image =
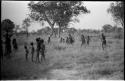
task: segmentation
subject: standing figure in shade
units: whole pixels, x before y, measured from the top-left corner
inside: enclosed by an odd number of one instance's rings
[[[81,47],[84,43],[85,45],[86,40],[85,42],[85,38],[83,34],[81,36],[81,42],[82,40]]]
[[[50,35],[48,38],[48,43],[50,43],[51,42]]]
[[[18,48],[17,42],[15,37],[12,42],[13,47],[16,51]]]
[[[90,36],[87,36],[87,45],[89,45],[90,41]]]
[[[25,52],[25,56],[27,62],[28,60],[28,56],[29,52],[27,44],[25,44],[24,46]]]
[[[102,45],[103,51],[106,46],[106,37],[102,32]]]
[[[11,37],[7,32],[6,36],[5,47],[5,55],[9,57],[10,59],[10,55],[12,51],[11,48]]]
[[[40,48],[41,54],[41,62],[43,57],[44,61],[45,61],[45,47],[44,40],[42,39],[40,40],[41,44],[41,50]]]
[[[34,52],[35,52],[34,44],[35,43],[31,42],[31,56],[32,54],[31,59],[33,63]]]
[[[40,49],[41,49],[40,46],[40,37],[38,38],[36,38],[37,48],[36,49],[37,53],[36,58],[36,62],[41,62],[39,61],[39,57]]]

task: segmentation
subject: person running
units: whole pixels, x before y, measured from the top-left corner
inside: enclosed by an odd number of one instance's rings
[[[35,43],[31,42],[31,56],[32,54],[31,59],[33,63],[34,52],[35,52],[34,44]]]

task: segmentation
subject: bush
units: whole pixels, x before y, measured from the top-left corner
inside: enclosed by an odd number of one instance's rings
[[[56,46],[55,45],[54,49],[59,50],[65,50],[66,48],[67,47],[59,46],[60,45]]]

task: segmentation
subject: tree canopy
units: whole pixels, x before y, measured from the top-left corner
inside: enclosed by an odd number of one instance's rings
[[[120,22],[123,27],[124,27],[124,2],[120,1],[113,3],[110,4],[110,8],[107,10],[109,14],[110,13],[111,13],[113,17],[115,22]]]
[[[6,35],[4,34],[8,33],[10,35],[12,35],[13,34],[13,30],[15,26],[14,22],[9,19],[6,19],[1,22],[2,28],[1,26],[2,34]]]
[[[47,21],[50,26],[52,29],[52,33],[53,35],[54,25],[57,24],[61,29],[61,27],[65,27],[70,23],[68,22],[72,21],[72,17],[77,16],[81,13],[88,13],[91,11],[87,10],[88,9],[84,6],[83,6],[81,1],[40,1],[36,3],[32,1],[28,4],[30,10],[30,14],[29,15],[32,20],[39,21],[39,22],[42,21]]]
[[[113,27],[109,24],[105,24],[103,27],[104,32],[111,32]]]
[[[31,20],[31,19],[27,17],[27,19],[26,17],[23,21],[23,25],[22,23],[24,29],[25,29],[27,33],[27,38],[28,36],[28,27],[30,26]]]

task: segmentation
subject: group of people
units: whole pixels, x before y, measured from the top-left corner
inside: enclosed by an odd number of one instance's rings
[[[82,40],[81,47],[84,43],[85,44],[89,45],[90,41],[90,35],[89,37],[88,35],[86,39],[85,37],[82,33],[81,38],[81,42]],[[106,37],[102,32],[101,37],[101,38],[102,46],[101,44],[103,51],[104,49],[105,48],[107,44],[106,43]]]
[[[36,37],[36,61],[39,62],[40,62],[40,54],[41,56],[41,62],[44,58],[45,61],[45,51],[46,49],[45,48],[44,39],[40,38],[39,36],[37,39]],[[18,49],[18,45],[16,39],[17,38],[13,38],[12,43],[11,41],[11,37],[8,33],[5,38],[6,39],[5,42],[5,51],[4,56],[9,56],[10,58],[12,50],[11,43],[12,45],[14,50],[17,50]],[[74,40],[74,39],[71,35],[70,33],[66,39],[65,39],[61,37],[60,42],[63,43],[61,42],[66,42],[68,44],[73,44]],[[87,36],[85,39],[85,37],[82,33],[81,38],[81,46],[85,45],[83,44],[89,45],[90,41],[90,36]],[[31,49],[31,53],[32,57],[31,55],[31,60],[34,61],[34,57],[35,51],[34,43],[32,41],[30,44]],[[102,32],[101,37],[102,45],[101,45],[103,49],[103,51],[106,46],[106,37]],[[28,60],[29,52],[28,44],[26,43],[25,42],[24,48],[26,53],[25,56],[26,60]],[[48,37],[48,43],[50,43],[51,39],[50,41],[50,37]]]
[[[13,48],[13,50],[18,50],[18,44],[17,44],[16,38],[13,38],[12,42],[11,42],[11,35],[9,35],[8,32],[5,37],[5,42],[2,41],[2,43],[4,43],[5,46],[4,47],[5,49],[2,56],[5,56],[10,58],[11,57],[12,49]],[[2,51],[3,51],[3,48],[2,48]],[[3,47],[3,46],[2,46]]]
[[[89,45],[90,41],[90,36],[86,36],[88,37],[86,39],[85,37],[82,33],[81,38],[81,42],[82,40],[81,46],[85,44]]]
[[[40,54],[41,56],[41,63],[43,59],[45,62],[45,47],[44,40],[42,38],[38,37],[37,39],[36,37],[36,46],[37,44],[36,49],[36,62],[40,62]],[[30,43],[31,47],[31,56],[32,54],[31,59],[33,63],[34,61],[35,50],[34,43],[33,42]],[[25,56],[25,57],[28,62],[29,50],[28,45],[29,44],[25,43],[24,48],[26,53]]]
[[[68,44],[73,44],[75,41],[73,37],[73,35],[72,37],[70,33],[66,38],[67,39],[65,39],[61,37],[60,40],[61,43],[64,42],[62,43],[66,42]]]
[[[89,34],[86,38],[83,33],[81,36],[81,46],[85,45],[89,45],[90,43],[90,39],[91,41]],[[60,40],[61,44],[63,42],[66,42],[68,44],[73,44],[74,40],[75,41],[73,37],[72,37],[70,33],[67,38],[66,36],[66,39],[65,39],[61,37]],[[106,46],[106,37],[102,32],[101,37],[101,38],[102,45],[103,51]]]

